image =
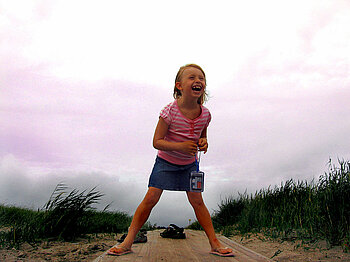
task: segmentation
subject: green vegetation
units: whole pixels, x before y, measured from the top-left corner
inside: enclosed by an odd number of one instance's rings
[[[107,207],[102,211],[97,211],[91,206],[98,202],[103,195],[94,188],[88,192],[84,191],[79,193],[75,188],[70,193],[66,193],[67,187],[60,183],[55,189],[49,200],[41,210],[35,211],[23,208],[11,207],[0,205],[0,247],[17,246],[25,241],[31,243],[42,240],[55,239],[61,239],[69,241],[73,240],[86,234],[97,233],[118,233],[126,231],[131,221],[131,217],[125,213],[119,212],[111,212],[107,211]]]
[[[335,166],[329,160],[329,172],[320,176],[318,182],[295,181],[291,179],[287,181],[279,187],[264,189],[250,195],[246,193],[240,194],[238,198],[229,197],[220,203],[219,208],[212,217],[215,230],[222,231],[224,235],[229,235],[239,232],[244,234],[250,232],[262,232],[273,237],[280,237],[284,239],[300,239],[312,241],[319,239],[326,239],[330,245],[342,245],[344,250],[348,252],[350,236],[350,161],[338,161],[340,166]],[[195,224],[191,227],[199,226]]]
[[[279,237],[283,239],[300,239],[313,242],[325,238],[330,245],[342,245],[345,252],[349,252],[350,232],[350,161],[339,161],[339,166],[333,165],[330,160],[328,172],[320,176],[318,180],[309,182],[288,180],[279,187],[262,189],[254,194],[239,194],[238,198],[228,197],[219,204],[219,210],[215,212],[212,218],[215,229],[227,236],[237,233],[245,234],[253,232],[261,232],[272,237]],[[126,231],[131,221],[131,217],[125,213],[107,211],[108,206],[102,211],[96,211],[92,206],[98,202],[103,195],[94,188],[89,191],[78,192],[75,188],[68,194],[66,185],[58,184],[48,201],[42,209],[36,211],[27,209],[0,205],[0,247],[6,247],[17,246],[24,242],[34,243],[43,240],[60,239],[70,241],[87,234],[102,233],[118,233]],[[201,229],[200,224],[196,222],[187,227],[191,229]],[[151,224],[146,223],[145,228],[152,229]]]

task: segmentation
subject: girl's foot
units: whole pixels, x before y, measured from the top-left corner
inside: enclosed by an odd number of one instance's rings
[[[113,247],[107,251],[107,253],[108,255],[119,256],[127,254],[132,252],[132,250],[124,247],[122,246],[115,246]]]
[[[225,247],[221,247],[213,249],[212,249],[210,253],[211,254],[220,256],[225,257],[231,257],[235,256],[234,253],[233,253],[231,248]]]

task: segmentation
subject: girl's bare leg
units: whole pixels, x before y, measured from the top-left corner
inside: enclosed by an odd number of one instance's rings
[[[212,251],[217,250],[224,247],[217,238],[215,233],[210,215],[208,210],[203,200],[202,195],[201,193],[197,192],[186,192],[187,194],[188,199],[193,208],[196,215],[196,217],[198,221],[203,228],[209,240],[210,246],[211,244]],[[222,253],[228,253],[232,252],[232,249],[224,249],[223,248]]]
[[[134,215],[130,226],[128,232],[128,234],[124,240],[119,246],[120,246],[126,249],[131,249],[131,247],[136,236],[136,235],[147,220],[151,212],[152,208],[156,205],[160,198],[163,191],[164,190],[152,187],[149,187],[149,188],[142,202],[141,202],[136,210]]]

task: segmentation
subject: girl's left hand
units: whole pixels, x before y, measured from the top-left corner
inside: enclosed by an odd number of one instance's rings
[[[205,138],[200,138],[198,142],[198,146],[200,151],[204,151],[204,155],[207,151],[208,147],[207,139]]]

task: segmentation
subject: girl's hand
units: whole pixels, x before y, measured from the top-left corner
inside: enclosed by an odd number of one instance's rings
[[[180,151],[187,154],[195,156],[195,155],[197,152],[198,145],[193,141],[184,141],[179,143],[179,151]]]
[[[198,142],[198,146],[200,151],[204,151],[204,155],[207,151],[208,147],[207,139],[205,138],[200,138]]]

